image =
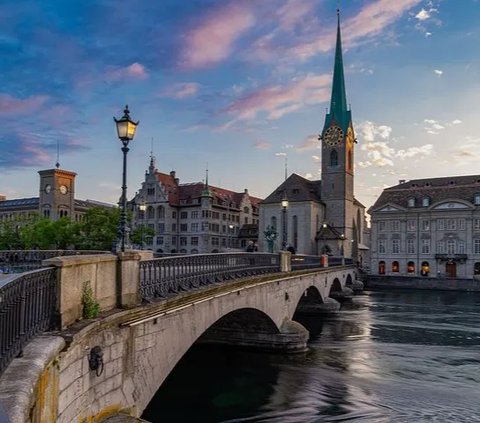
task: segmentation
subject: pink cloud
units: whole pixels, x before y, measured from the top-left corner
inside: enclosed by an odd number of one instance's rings
[[[305,19],[313,15],[313,12],[316,5],[316,0],[304,0],[300,2],[297,0],[287,0],[285,4],[279,8],[276,14],[277,16],[280,27],[285,30],[293,30],[297,24],[305,24]]]
[[[24,99],[15,98],[7,94],[0,94],[0,115],[7,116],[11,116],[28,114],[36,111],[42,107],[49,98],[48,96],[42,95],[31,96]]]
[[[148,74],[145,68],[141,63],[135,62],[128,66],[124,67],[116,68],[107,72],[106,79],[110,81],[116,81],[120,80],[129,79],[143,80],[148,79]]]
[[[334,48],[336,33],[330,28],[326,31],[314,25],[307,25],[300,33],[301,41],[286,45],[279,39],[287,33],[276,30],[258,39],[253,45],[254,59],[269,60],[280,55],[284,57],[306,60],[320,53],[329,51]],[[379,35],[385,28],[393,23],[406,11],[420,3],[422,0],[378,0],[364,6],[357,15],[342,22],[342,35],[345,47],[355,45],[364,40]],[[296,21],[295,14],[293,14],[290,21],[286,20],[282,26],[283,30],[291,29]],[[304,10],[296,10],[297,15],[302,16],[312,11],[305,6]],[[292,30],[288,35],[294,35]]]
[[[232,53],[234,44],[239,37],[254,25],[255,21],[254,14],[246,2],[238,3],[232,2],[227,5],[215,10],[206,16],[202,23],[187,33],[185,43],[180,58],[180,63],[182,67],[189,68],[204,68],[215,64],[225,59]]]
[[[177,99],[182,99],[188,97],[194,96],[198,91],[200,87],[200,84],[192,82],[187,83],[178,83],[164,90],[160,95],[165,97],[169,97]]]
[[[254,146],[256,149],[263,150],[267,150],[271,147],[271,143],[267,142],[268,141],[261,139],[259,139],[255,141]]]
[[[346,29],[344,38],[346,42],[354,43],[360,38],[369,37],[377,35],[386,27],[393,23],[396,20],[406,11],[420,3],[421,0],[379,0],[375,2],[367,5],[354,17],[346,21],[344,26]]]
[[[259,113],[263,112],[267,113],[268,118],[273,120],[278,119],[284,115],[300,109],[307,104],[313,104],[327,101],[329,97],[330,75],[308,75],[301,79],[297,79],[286,86],[274,86],[263,88],[257,91],[252,92],[230,104],[225,110],[226,112],[237,115],[237,119],[251,119],[256,117]]]

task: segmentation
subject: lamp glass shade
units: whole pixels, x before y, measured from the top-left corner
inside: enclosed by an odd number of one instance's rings
[[[119,139],[124,140],[132,140],[134,137],[137,125],[135,122],[122,118],[123,119],[116,120],[117,134]]]
[[[146,210],[146,206],[145,204],[141,204],[140,206],[139,204],[139,210],[143,212]]]
[[[285,200],[282,200],[281,204],[283,208],[287,208],[289,204],[288,200],[284,199]]]

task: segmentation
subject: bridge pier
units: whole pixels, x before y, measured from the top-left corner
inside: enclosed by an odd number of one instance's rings
[[[297,312],[301,314],[319,314],[326,315],[335,313],[339,310],[341,306],[340,302],[330,297],[326,297],[323,303],[317,302],[300,302],[297,308]]]
[[[279,352],[284,353],[295,353],[307,351],[307,342],[309,338],[309,332],[303,325],[286,317],[281,326],[280,331],[268,331],[263,328],[255,328],[251,326],[246,328],[242,328],[219,325],[215,325],[206,331],[198,341],[200,343],[205,343],[229,345],[259,349],[263,351]]]
[[[353,297],[353,292],[354,292],[351,288],[347,287],[343,287],[342,290],[336,291],[332,291],[329,296],[341,303],[346,301],[350,301]]]

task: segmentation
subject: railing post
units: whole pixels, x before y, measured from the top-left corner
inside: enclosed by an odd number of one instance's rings
[[[153,252],[144,250],[136,250],[134,251],[118,252],[117,281],[117,303],[120,308],[128,308],[136,306],[140,304],[142,299],[140,288],[140,260],[149,260],[153,259]]]
[[[284,250],[280,251],[279,250],[280,260],[280,271],[283,272],[290,272],[291,270],[291,258],[292,254],[288,251],[282,251]]]

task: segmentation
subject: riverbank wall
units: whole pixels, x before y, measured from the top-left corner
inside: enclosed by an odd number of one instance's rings
[[[369,275],[364,281],[366,289],[387,289],[391,288],[400,289],[413,289],[436,290],[464,291],[465,292],[480,292],[480,279],[457,279],[437,278],[419,277],[397,276],[383,276]]]

